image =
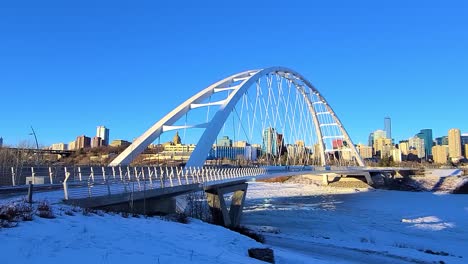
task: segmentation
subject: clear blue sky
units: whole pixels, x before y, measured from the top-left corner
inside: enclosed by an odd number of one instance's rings
[[[204,87],[231,74],[248,69],[276,66],[285,66],[300,72],[312,82],[335,109],[355,143],[366,142],[370,131],[383,128],[383,117],[389,115],[392,119],[393,135],[396,140],[409,138],[423,128],[432,128],[435,136],[446,135],[448,128],[457,127],[468,133],[468,1],[158,1],[46,1],[1,1],[0,10],[0,134],[5,144],[14,145],[24,140],[30,140],[30,124],[36,129],[39,141],[43,145],[74,140],[80,134],[95,136],[96,125],[104,125],[110,128],[111,138],[131,139],[138,136],[173,108]]]

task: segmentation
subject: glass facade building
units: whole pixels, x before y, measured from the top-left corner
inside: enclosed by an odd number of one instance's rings
[[[425,152],[426,155],[425,156],[427,157],[432,154],[433,139],[432,134],[432,129],[423,129],[417,134],[416,135],[417,137],[422,139],[424,140]]]

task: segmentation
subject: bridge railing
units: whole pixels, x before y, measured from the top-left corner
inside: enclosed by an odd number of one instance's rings
[[[63,189],[64,199],[77,199],[125,193],[131,193],[158,188],[164,188],[190,184],[200,184],[205,187],[210,185],[238,179],[272,175],[287,172],[310,171],[331,169],[326,167],[298,166],[276,166],[254,167],[216,167],[212,166],[200,167],[186,167],[134,166],[103,167],[97,166],[53,166],[49,167],[36,167],[10,168],[9,173],[2,173],[0,180],[7,179],[6,181],[1,181],[3,186],[26,186],[30,181],[34,184],[40,186],[50,186]]]
[[[138,167],[126,167],[84,167],[64,168],[66,175],[63,182],[64,200],[87,198],[101,196],[109,196],[114,194],[131,193],[160,188],[172,187],[190,184],[201,184],[205,186],[235,179],[254,177],[266,173],[266,169],[258,167],[228,168],[206,167],[158,167],[154,166]]]

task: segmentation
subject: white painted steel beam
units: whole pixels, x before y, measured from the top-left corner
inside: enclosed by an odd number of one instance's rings
[[[231,91],[236,89],[240,86],[232,86],[230,87],[219,87],[214,89],[215,94],[216,93],[226,91]]]
[[[194,103],[190,105],[190,109],[194,109],[203,107],[212,106],[221,105],[225,103],[225,100],[222,100],[213,102],[205,103]]]
[[[199,128],[206,128],[208,125],[208,123],[203,123],[199,124],[193,125],[188,125],[172,126],[168,126],[164,125],[162,130],[165,132],[176,130],[184,129]]]

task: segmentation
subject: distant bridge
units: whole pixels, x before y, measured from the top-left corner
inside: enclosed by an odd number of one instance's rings
[[[72,150],[59,150],[45,149],[25,148],[20,148],[2,147],[4,148],[0,148],[1,149],[9,150],[14,151],[26,153],[49,154],[55,154],[64,156],[68,156],[76,152]]]

